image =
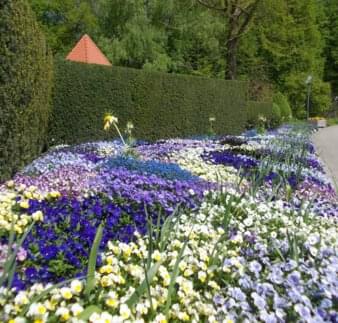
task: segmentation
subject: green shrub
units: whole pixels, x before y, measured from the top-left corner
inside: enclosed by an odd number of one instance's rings
[[[273,103],[272,106],[272,114],[270,122],[270,127],[276,127],[281,124],[282,120],[281,110],[279,106],[275,103]]]
[[[278,105],[280,109],[281,117],[281,118],[283,122],[288,121],[292,118],[292,112],[291,108],[287,99],[282,93],[279,92],[275,94],[273,98],[273,103]]]
[[[266,119],[266,126],[270,125],[273,115],[272,102],[268,102],[252,101],[251,100],[247,102],[247,124],[249,128],[257,127],[261,122],[259,117],[262,117]]]
[[[40,30],[29,6],[26,0],[2,0],[0,4],[0,119],[0,181],[5,180],[26,163],[30,161],[40,153],[45,143],[49,112],[50,112],[49,97],[51,86],[52,57],[48,54],[44,37]]]
[[[328,126],[338,125],[338,118],[328,118],[327,121]]]
[[[128,121],[132,121],[135,127],[133,134],[137,139],[155,140],[161,138],[183,137],[206,134],[210,126],[208,117],[212,116],[216,119],[212,126],[217,134],[228,133],[238,134],[245,129],[246,115],[245,103],[248,83],[239,81],[228,81],[181,75],[169,74],[118,67],[108,67],[63,61],[56,62],[54,98],[54,106],[50,125],[49,144],[70,143],[76,143],[93,140],[109,139],[112,135],[103,131],[103,115],[109,111],[119,118],[119,126],[123,129]]]

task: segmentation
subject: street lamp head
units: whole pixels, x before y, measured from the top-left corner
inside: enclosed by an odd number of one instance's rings
[[[312,75],[309,75],[306,80],[305,83],[308,85],[312,83],[312,79],[313,79]]]

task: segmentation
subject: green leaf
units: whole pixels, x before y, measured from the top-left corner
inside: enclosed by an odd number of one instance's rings
[[[1,287],[6,280],[8,276],[14,275],[13,269],[12,267],[14,266],[16,259],[17,254],[24,241],[31,230],[35,223],[36,222],[32,222],[28,228],[24,233],[17,244],[14,250],[6,261],[4,267],[3,275],[0,278],[0,285]],[[8,253],[12,252],[9,248]]]
[[[104,225],[102,221],[97,230],[95,238],[91,249],[90,254],[87,271],[87,275],[86,286],[84,293],[87,296],[89,296],[95,285],[95,273],[97,256],[99,248],[102,238]]]
[[[166,305],[165,310],[165,314],[168,319],[168,314],[171,304],[172,298],[172,294],[173,294],[176,281],[179,271],[179,264],[182,258],[183,254],[188,242],[188,239],[186,239],[184,243],[176,260],[173,271],[172,271],[170,279],[170,283],[168,289],[168,293]],[[189,232],[188,236],[189,238],[189,234],[190,234]]]
[[[181,205],[181,203],[179,203],[175,208],[172,214],[168,217],[167,217],[162,226],[160,234],[160,239],[159,243],[160,247],[160,251],[163,252],[166,246],[171,233],[173,228],[174,228],[175,223],[173,226],[173,219],[176,218],[178,222],[179,216],[178,212]]]
[[[92,314],[95,313],[101,313],[102,311],[103,310],[99,307],[95,305],[91,305],[87,307],[86,307],[83,312],[82,312],[78,315],[78,319],[81,320],[87,321]]]
[[[158,262],[151,267],[150,268],[147,273],[147,278],[145,278],[139,286],[134,292],[131,296],[127,301],[126,303],[129,307],[130,308],[137,303],[140,298],[144,293],[146,291],[148,283],[150,285],[156,274],[161,264],[161,262]]]
[[[15,260],[8,273],[7,285],[7,288],[10,289],[11,287],[14,276],[16,269],[16,267],[17,265]]]

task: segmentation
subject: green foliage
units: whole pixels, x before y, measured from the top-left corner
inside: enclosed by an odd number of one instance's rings
[[[325,80],[331,82],[334,96],[338,95],[338,2],[330,0],[324,0],[323,3],[324,3],[325,13],[322,26],[322,32],[324,36],[326,43],[324,53],[326,58],[325,63]]]
[[[5,0],[0,3],[0,55],[1,59],[0,72],[0,181],[10,176],[21,167],[38,155],[44,146],[50,110],[49,95],[51,90],[52,62],[46,46],[44,37],[40,31],[28,3],[24,0]]]
[[[290,100],[293,104],[292,110],[294,115],[299,118],[303,118],[306,117],[305,111],[307,96],[307,87],[305,83],[307,76],[306,74],[290,74],[286,79],[285,84],[285,88],[287,93]],[[310,117],[320,115],[330,109],[331,103],[331,91],[330,84],[323,82],[319,77],[314,77],[312,83],[311,89],[310,104]]]
[[[265,124],[265,125],[269,125],[271,122],[273,118],[273,106],[272,102],[254,101],[251,100],[247,102],[247,118],[248,126],[249,128],[253,127],[257,127],[262,121],[261,119],[266,119]]]
[[[222,57],[223,48],[221,43],[224,32],[224,25],[221,20],[199,6],[193,0],[191,3],[174,0],[148,0],[145,4],[144,0],[119,0],[115,1],[102,1],[102,9],[100,14],[101,34],[98,40],[98,44],[107,55],[114,65],[119,65],[156,71],[162,71],[210,76],[218,76],[224,68]]]
[[[46,32],[49,43],[59,56],[64,56],[66,51],[70,49],[84,32],[89,33],[114,65],[139,68],[149,71],[160,71],[223,78],[231,63],[229,35],[233,35],[230,39],[237,41],[236,48],[238,80],[259,80],[270,84],[285,95],[296,116],[305,116],[304,87],[296,81],[310,74],[314,76],[317,81],[313,95],[315,114],[325,110],[329,95],[327,84],[323,80],[332,83],[333,93],[338,94],[337,72],[338,68],[338,2],[331,0],[261,0],[245,33],[240,37],[235,36],[247,12],[245,8],[257,2],[252,0],[231,1],[207,0],[202,2],[221,6],[229,4],[228,11],[211,10],[200,5],[196,0],[113,0],[30,0]],[[238,10],[241,14],[240,24],[235,24],[231,32],[229,16],[232,6],[239,6],[244,10]]]
[[[93,1],[88,0],[83,0],[79,1],[75,0],[28,0],[32,7],[45,33],[48,44],[54,53],[62,53],[63,55],[74,46],[75,42],[85,33],[96,34],[97,28],[97,21],[98,17],[95,13],[95,6]]]
[[[16,268],[16,258],[20,248],[21,248],[24,241],[31,230],[35,223],[34,221],[30,224],[21,237],[17,237],[14,227],[15,223],[14,214],[12,217],[11,228],[9,238],[8,249],[7,253],[6,258],[3,264],[3,269],[0,276],[0,283],[2,287],[6,282],[9,289],[12,284]]]
[[[88,263],[87,272],[86,285],[84,293],[85,293],[86,297],[89,297],[91,293],[95,286],[95,279],[96,281],[95,272],[96,266],[98,253],[100,244],[102,239],[104,224],[105,223],[101,222],[96,232],[95,238],[92,245],[90,252],[89,260]]]
[[[272,113],[270,122],[270,126],[272,127],[276,127],[281,124],[282,120],[282,116],[280,106],[275,103],[273,103],[272,106]]]
[[[54,107],[51,120],[49,139],[49,144],[68,143],[76,143],[90,140],[107,139],[112,135],[103,131],[103,116],[109,111],[119,118],[119,126],[124,127],[129,120],[136,126],[133,133],[136,138],[153,140],[161,138],[183,137],[203,134],[207,133],[209,126],[209,116],[213,115],[216,119],[213,125],[216,134],[231,133],[239,133],[244,129],[246,121],[246,103],[247,83],[240,81],[228,81],[155,72],[141,71],[129,68],[97,66],[64,61],[60,61],[56,65],[54,100]]]
[[[315,0],[280,0],[276,1],[264,0],[256,16],[254,24],[255,26],[243,39],[240,51],[240,72],[248,78],[259,78],[273,83],[277,89],[286,95],[296,116],[301,116],[305,114],[306,100],[306,87],[304,83],[306,78],[310,74],[315,77],[314,87],[318,88],[313,93],[314,107],[315,111],[323,111],[326,107],[326,103],[330,96],[327,86],[322,80],[325,60],[323,54],[324,42],[320,27],[323,17],[323,3]]]
[[[278,92],[273,96],[273,103],[279,106],[280,111],[281,119],[283,122],[288,121],[292,118],[292,112],[291,108],[287,99],[282,93]]]
[[[338,118],[328,118],[327,121],[328,126],[338,125]]]

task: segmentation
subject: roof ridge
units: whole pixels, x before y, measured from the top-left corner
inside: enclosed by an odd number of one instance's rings
[[[84,41],[85,55],[85,60],[88,64],[89,63],[88,58],[88,45],[87,47],[88,36],[86,33],[83,37]]]
[[[95,64],[111,66],[110,62],[100,49],[88,34],[84,34],[67,56],[66,59],[72,61],[81,62],[89,64]]]

